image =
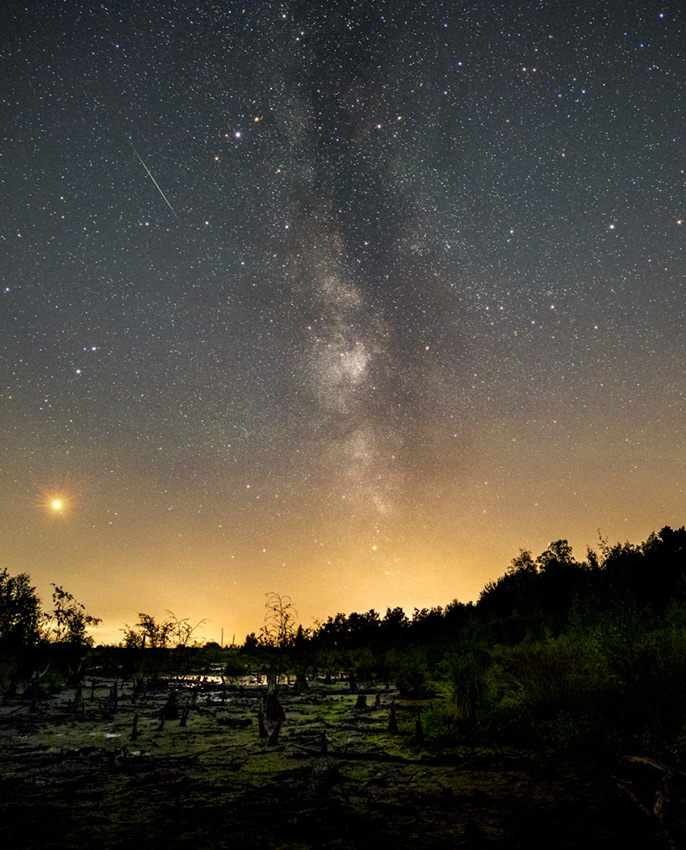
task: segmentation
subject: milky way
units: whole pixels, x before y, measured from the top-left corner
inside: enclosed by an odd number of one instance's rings
[[[267,591],[289,593],[305,625],[337,611],[420,607],[471,599],[523,548],[539,551],[563,536],[581,557],[599,538],[643,540],[654,528],[684,524],[685,312],[684,10],[645,2],[370,2],[84,3],[7,4],[0,90],[3,111],[0,300],[3,567],[29,573],[45,598],[55,580],[102,617],[107,641],[142,611],[209,619],[208,636],[258,629]]]

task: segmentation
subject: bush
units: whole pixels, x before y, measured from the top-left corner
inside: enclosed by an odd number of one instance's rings
[[[462,733],[469,734],[473,733],[482,718],[486,692],[486,684],[485,675],[490,663],[489,655],[481,648],[464,647],[447,655],[442,663],[443,683],[442,690],[450,708],[452,721]]]
[[[612,728],[616,714],[611,710],[621,692],[621,682],[612,673],[593,641],[572,640],[568,634],[539,643],[496,648],[493,653],[493,663],[488,672],[488,725],[491,736],[499,742],[561,753],[575,752],[580,755],[591,752],[604,742],[615,739]]]
[[[436,707],[432,706],[421,715],[421,721],[426,741],[437,746],[454,746],[457,742],[457,737],[453,717],[449,707],[446,703]]]
[[[418,647],[408,649],[401,654],[393,655],[391,662],[391,672],[401,696],[412,699],[421,699],[435,696],[435,688],[430,678],[428,665],[424,653]]]
[[[225,659],[223,669],[223,674],[230,679],[235,679],[247,674],[248,669],[246,663],[237,651],[231,651]]]

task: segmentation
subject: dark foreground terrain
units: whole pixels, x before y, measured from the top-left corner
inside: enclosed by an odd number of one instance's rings
[[[524,753],[458,749],[417,740],[416,716],[428,703],[403,702],[391,691],[367,692],[367,707],[357,707],[358,699],[343,683],[315,684],[303,695],[283,685],[278,692],[286,714],[278,741],[270,744],[258,735],[258,710],[267,688],[255,682],[228,688],[214,681],[176,683],[179,718],[159,720],[169,696],[168,680],[134,695],[132,683],[119,681],[114,700],[112,679],[89,680],[79,699],[74,688],[34,698],[6,699],[0,706],[0,845],[6,848],[115,848],[135,845],[151,848],[201,847],[208,848],[606,848],[612,846],[637,849],[679,846],[679,793],[660,798],[664,775],[650,764],[625,764],[616,770],[586,771],[547,765]],[[666,836],[650,813],[656,804],[671,804],[676,827]],[[391,702],[395,695],[398,733],[388,733]],[[670,777],[672,790],[681,777]]]

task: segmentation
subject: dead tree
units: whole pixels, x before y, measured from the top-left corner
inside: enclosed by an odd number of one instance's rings
[[[285,712],[278,698],[277,692],[275,690],[267,694],[264,713],[265,727],[267,734],[267,741],[269,745],[277,745],[282,724],[285,719]]]

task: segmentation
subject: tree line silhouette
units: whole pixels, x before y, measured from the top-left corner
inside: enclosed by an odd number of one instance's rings
[[[673,759],[686,745],[686,529],[665,527],[640,544],[600,542],[599,551],[589,549],[584,560],[576,560],[566,539],[553,542],[537,557],[522,549],[500,578],[487,584],[476,603],[449,602],[445,607],[415,609],[410,617],[400,608],[333,616],[309,629],[292,627],[276,646],[262,635],[248,635],[243,652],[266,663],[278,653],[280,667],[298,674],[334,676],[343,672],[354,687],[395,685],[403,698],[429,700],[424,725],[437,741],[489,746],[517,746],[577,758],[615,757],[620,752],[645,751]]]
[[[46,658],[59,659],[52,668],[73,679],[104,664],[123,671],[153,669],[152,658],[199,671],[219,665],[228,679],[259,670],[266,674],[271,688],[286,679],[303,691],[313,679],[343,680],[351,690],[370,691],[396,687],[400,698],[419,701],[427,742],[439,745],[518,747],[571,758],[614,758],[620,753],[642,751],[679,761],[686,753],[686,529],[665,527],[639,544],[601,542],[597,552],[589,549],[584,560],[576,559],[566,539],[553,542],[538,557],[522,549],[499,579],[488,583],[475,603],[450,602],[443,607],[415,609],[409,617],[402,608],[335,615],[308,628],[300,625],[290,597],[268,593],[263,629],[248,636],[242,647],[201,646],[194,626],[170,613],[161,622],[144,613],[133,628],[127,627],[121,646],[93,648],[88,628],[98,622],[68,593],[55,585],[52,611],[44,612],[27,575],[12,576],[0,570],[0,690],[15,693]]]

